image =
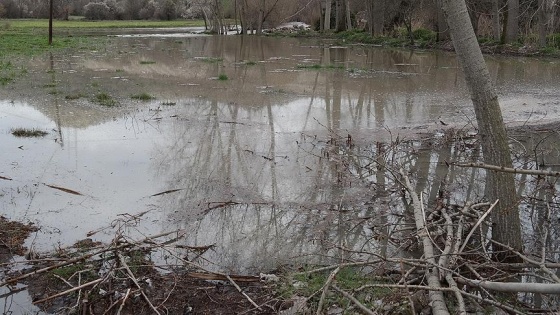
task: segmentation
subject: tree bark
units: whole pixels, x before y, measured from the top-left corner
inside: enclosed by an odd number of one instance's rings
[[[351,12],[350,5],[350,0],[344,0],[345,4],[346,25],[346,30],[351,30],[352,28]]]
[[[505,39],[505,43],[510,43],[514,42],[518,39],[519,27],[519,0],[507,0],[507,13]]]
[[[374,2],[373,5],[373,22],[372,20],[373,28],[373,32],[374,36],[382,36],[384,33],[385,18],[386,6],[386,0],[371,0]]]
[[[493,38],[495,41],[499,41],[501,36],[500,18],[499,9],[499,0],[492,0],[492,6],[491,10],[492,18],[492,24]]]
[[[324,23],[324,30],[330,30],[331,28],[331,17],[332,1],[330,0],[326,0],[325,12]]]
[[[448,27],[446,18],[442,8],[441,0],[435,0],[436,5],[437,9],[437,41],[446,41],[450,39],[449,31],[449,27]]]
[[[488,69],[484,60],[473,29],[464,0],[442,0],[443,7],[446,14],[452,40],[470,92],[475,112],[483,154],[483,158],[486,163],[506,167],[512,167],[512,161],[505,128],[496,91],[492,83]],[[491,200],[499,200],[497,207],[492,213],[492,236],[495,241],[507,245],[520,252],[522,248],[521,231],[521,226],[516,198],[514,178],[512,174],[488,171],[486,185],[487,197]],[[495,257],[500,260],[514,260],[511,256],[499,254]]]

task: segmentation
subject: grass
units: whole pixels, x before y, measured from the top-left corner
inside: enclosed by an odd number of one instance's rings
[[[317,306],[320,295],[316,293],[321,291],[327,280],[330,272],[316,272],[308,274],[299,273],[293,276],[287,275],[285,283],[281,284],[278,290],[282,297],[287,298],[295,295],[302,296],[314,296],[309,302]],[[369,283],[375,283],[376,279],[370,277],[357,268],[346,267],[340,269],[335,278],[337,286],[346,291],[350,292],[360,287]],[[393,294],[392,290],[388,288],[370,288],[363,290],[353,295],[363,304],[370,307],[373,301],[380,300]],[[344,308],[350,303],[339,295],[327,295],[326,305],[338,304]]]
[[[148,60],[145,60],[138,62],[142,65],[154,64],[157,62]]]
[[[109,95],[105,93],[100,93],[96,95],[94,101],[100,105],[110,107],[114,106],[117,104],[115,100]]]
[[[149,101],[155,99],[155,97],[149,94],[144,92],[144,93],[139,94],[135,94],[131,96],[131,99],[143,101]]]
[[[227,75],[225,74],[221,74],[218,76],[218,80],[223,81],[227,81],[229,79]]]
[[[166,102],[162,102],[161,105],[166,106],[174,106],[178,103],[171,101],[164,101]]]
[[[39,137],[43,137],[47,135],[49,133],[44,131],[36,129],[22,128],[16,128],[11,130],[12,135],[16,136],[17,137],[23,137],[30,138],[35,137],[35,138]]]
[[[154,28],[177,27],[197,27],[204,26],[204,20],[184,20],[162,21],[121,20],[101,21],[92,21],[79,19],[65,21],[63,20],[53,20],[53,29],[78,29],[83,28],[94,29],[127,28]],[[8,25],[3,28],[16,29],[48,29],[48,19],[7,19],[3,21],[4,25]]]
[[[330,65],[313,64],[307,65],[300,64],[296,66],[298,67],[296,68],[303,69],[311,69],[315,70],[326,69],[332,70],[333,69],[341,69],[345,68],[341,65],[328,64]]]
[[[196,60],[198,60],[209,63],[217,63],[224,60],[222,59],[224,58],[212,57],[195,57]]]

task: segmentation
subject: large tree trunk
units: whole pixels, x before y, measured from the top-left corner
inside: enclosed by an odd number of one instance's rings
[[[326,0],[325,10],[324,25],[324,30],[330,30],[331,28],[331,17],[332,1],[330,0]]]
[[[451,36],[458,58],[463,70],[467,84],[469,88],[477,120],[484,161],[489,164],[511,167],[512,161],[505,128],[496,91],[492,83],[489,72],[477,41],[464,0],[442,0],[443,8],[446,13]],[[492,234],[493,240],[510,246],[517,251],[522,251],[521,227],[515,191],[514,175],[501,172],[487,171],[486,190],[491,201],[499,200],[498,206],[492,211]],[[498,255],[495,257],[501,260],[511,258],[503,255]]]
[[[506,24],[505,39],[504,37],[505,43],[510,43],[514,42],[518,39],[519,27],[519,0],[507,0],[507,15]]]

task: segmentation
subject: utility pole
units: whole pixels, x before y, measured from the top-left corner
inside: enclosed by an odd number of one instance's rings
[[[48,40],[49,46],[52,45],[53,27],[53,1],[55,0],[50,0],[49,9],[49,42]]]

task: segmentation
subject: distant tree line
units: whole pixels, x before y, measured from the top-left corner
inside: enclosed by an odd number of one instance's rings
[[[181,18],[203,18],[210,30],[220,33],[227,29],[228,25],[234,23],[242,26],[243,32],[253,31],[259,34],[265,28],[275,27],[283,22],[294,21],[306,22],[318,30],[335,32],[359,29],[364,30],[374,36],[394,35],[396,31],[404,29],[411,34],[413,29],[422,29],[433,31],[438,40],[448,40],[448,30],[439,0],[92,0],[54,0],[56,17],[65,19],[74,14],[92,20],[117,19],[137,20],[142,19],[154,19],[169,20]],[[558,0],[466,0],[472,24],[478,36],[482,36],[506,43],[510,43],[528,39],[543,46],[551,39],[551,34],[560,32],[560,12]],[[9,18],[44,18],[48,16],[48,1],[26,0],[0,0],[0,17]]]

